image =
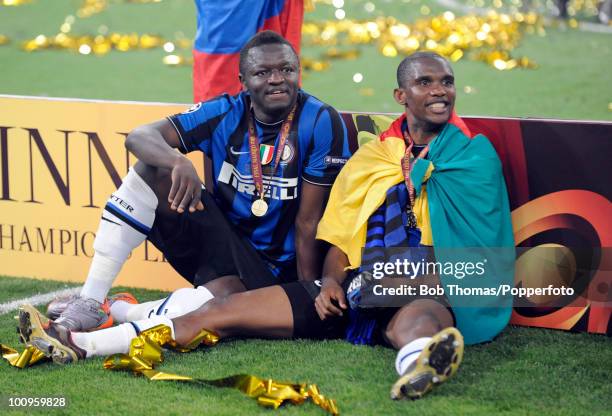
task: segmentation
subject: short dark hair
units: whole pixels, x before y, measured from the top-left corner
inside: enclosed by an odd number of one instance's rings
[[[450,66],[450,63],[445,58],[438,54],[434,52],[426,51],[420,51],[412,54],[402,60],[397,69],[397,79],[398,87],[404,87],[403,83],[413,72],[413,65],[418,61],[422,59],[435,59],[440,60],[444,62]]]
[[[240,51],[239,60],[239,73],[244,74],[246,70],[246,62],[249,51],[254,48],[257,47],[270,44],[285,45],[289,46],[299,62],[298,55],[291,43],[279,34],[270,30],[265,30],[254,35],[243,47]]]

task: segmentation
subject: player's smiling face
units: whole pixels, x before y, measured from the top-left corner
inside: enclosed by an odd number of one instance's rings
[[[273,122],[283,119],[288,113],[295,102],[297,95],[299,76],[299,61],[292,49],[288,45],[280,44],[267,44],[250,49],[247,56],[245,73],[241,75],[241,80],[245,89],[249,92],[256,117],[263,122]]]
[[[413,64],[412,69],[407,77],[403,81],[401,88],[396,89],[395,96],[397,101],[406,107],[408,117],[412,119],[410,124],[425,131],[433,131],[447,123],[450,118],[454,105],[456,92],[454,82],[454,76],[449,64],[444,60],[432,58],[423,58]]]

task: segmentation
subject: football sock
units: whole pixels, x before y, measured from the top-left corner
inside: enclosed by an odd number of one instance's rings
[[[415,362],[421,352],[427,344],[432,338],[430,337],[424,337],[413,340],[400,349],[398,352],[395,363],[396,370],[400,376],[404,374],[411,364]]]
[[[172,335],[174,339],[174,326],[170,318],[160,316],[156,316],[149,319],[126,323],[106,329],[90,332],[76,332],[72,333],[72,341],[79,347],[86,351],[86,357],[101,356],[106,356],[121,353],[127,354],[129,351],[131,340],[137,336],[140,332],[161,324],[171,327]]]
[[[136,331],[132,325],[128,324],[123,324],[111,328],[90,332],[72,332],[72,341],[79,347],[86,351],[86,357],[101,356],[105,356],[120,353],[128,353],[131,340],[137,336]]]
[[[154,327],[158,325],[164,325],[168,326],[171,330],[171,335],[174,340],[175,334],[174,329],[174,325],[171,319],[165,316],[155,316],[150,318],[146,319],[129,322],[128,324],[133,326],[138,334],[144,331]]]
[[[94,255],[86,281],[81,292],[81,297],[92,298],[102,303],[120,270],[133,249],[140,245],[146,238],[153,224],[158,201],[154,192],[136,172],[131,167],[120,187],[110,196],[104,209],[94,243]]]
[[[127,302],[119,300],[113,303],[110,310],[113,318],[118,322],[126,322],[150,318],[156,316],[164,316],[171,319],[188,313],[199,308],[215,296],[206,288],[201,285],[196,288],[182,288],[175,291],[165,298],[153,301],[137,304],[131,304]]]

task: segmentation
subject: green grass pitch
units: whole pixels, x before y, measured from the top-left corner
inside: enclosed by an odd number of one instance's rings
[[[463,364],[456,376],[419,401],[392,402],[389,398],[389,390],[396,377],[394,366],[395,351],[382,347],[353,346],[342,341],[305,341],[231,340],[210,348],[202,348],[187,354],[167,352],[165,362],[158,367],[164,371],[202,378],[220,378],[234,374],[245,373],[282,380],[316,383],[324,394],[337,400],[341,413],[347,415],[391,415],[395,414],[436,415],[523,415],[527,414],[590,415],[610,414],[612,348],[608,337],[531,328],[508,327],[492,344],[467,347]],[[236,390],[194,386],[171,382],[154,382],[122,372],[111,372],[102,368],[102,357],[62,367],[46,362],[21,371],[4,362],[0,366],[0,395],[30,397],[65,396],[69,403],[66,409],[52,413],[93,415],[144,414],[151,412],[169,415],[203,414],[216,415],[273,414]],[[58,282],[2,277],[0,281],[3,302],[67,287]],[[13,312],[0,316],[0,343],[18,347]],[[324,415],[321,409],[309,403],[298,407],[289,405],[278,411],[282,415]],[[141,301],[157,299],[163,292],[131,290]]]
[[[526,35],[514,53],[534,60],[540,67],[535,70],[498,71],[481,63],[464,59],[454,64],[457,81],[457,112],[462,115],[477,115],[602,120],[612,120],[612,112],[609,108],[612,99],[612,33],[591,33],[568,29],[549,27],[545,36]],[[188,103],[192,101],[191,67],[167,67],[162,64],[163,51],[159,49],[149,51],[113,52],[103,56],[84,56],[66,51],[44,51],[29,53],[19,50],[20,42],[42,34],[54,36],[67,15],[74,15],[81,0],[37,0],[20,7],[0,7],[0,33],[11,38],[12,44],[0,46],[0,94],[10,94]],[[385,58],[372,45],[360,47],[361,55],[357,60],[333,61],[329,71],[307,73],[303,80],[304,89],[342,110],[385,112],[398,112],[402,110],[392,99],[396,68],[401,58]],[[96,34],[101,25],[107,26],[110,32],[159,34],[173,41],[178,32],[189,39],[195,34],[195,8],[192,0],[164,0],[158,3],[136,4],[118,0],[109,0],[109,7],[103,12],[86,19],[78,19],[71,28],[74,34]],[[380,14],[394,16],[405,22],[413,22],[421,5],[427,4],[434,15],[447,10],[433,0],[377,0],[375,13],[367,14],[363,7],[369,0],[346,0],[345,5],[347,18],[364,19]],[[315,11],[306,15],[306,20],[333,20],[333,6],[318,2]],[[321,48],[305,45],[302,52],[304,56],[314,58],[320,56]],[[351,79],[356,72],[363,73],[363,81],[356,85]],[[365,96],[358,93],[361,88],[371,89],[373,95]],[[468,94],[463,91],[467,85],[475,92]]]

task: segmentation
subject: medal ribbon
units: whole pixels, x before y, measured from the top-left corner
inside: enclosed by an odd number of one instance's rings
[[[411,163],[411,154],[414,142],[406,130],[402,130],[406,146],[404,157],[402,158],[401,162],[403,174],[408,191],[410,203],[409,212],[411,212],[414,206],[415,202],[415,196],[414,187],[410,174],[411,176],[412,169],[417,159],[422,159],[427,155],[429,148],[429,144],[424,148],[421,151]]]
[[[249,139],[249,148],[251,163],[251,169],[255,186],[261,200],[264,200],[263,178],[259,147],[259,143],[257,133],[249,110],[247,117],[248,121]],[[295,115],[297,104],[294,105],[281,127],[280,136],[275,154],[274,164],[272,168],[272,177],[275,173],[281,158],[291,127]]]

